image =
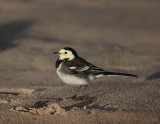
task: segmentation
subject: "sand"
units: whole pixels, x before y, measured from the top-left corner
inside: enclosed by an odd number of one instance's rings
[[[132,1],[128,0],[115,1],[103,0],[95,1],[87,0],[83,1],[67,0],[1,0],[0,3],[0,89],[0,124],[72,124],[134,124],[156,124],[160,123],[160,37],[160,2],[156,0],[136,0]],[[89,85],[85,91],[78,94],[87,98],[80,100],[67,99],[67,97],[73,96],[79,87],[66,85],[59,79],[56,73],[55,63],[58,56],[52,54],[53,52],[67,46],[74,48],[78,53],[82,57],[101,68],[111,71],[134,73],[141,77],[137,79],[128,77],[115,76],[111,77],[107,76],[97,80],[93,83]]]

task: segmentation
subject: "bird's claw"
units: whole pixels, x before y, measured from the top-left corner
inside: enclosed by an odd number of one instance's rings
[[[85,96],[77,96],[77,94],[75,94],[75,95],[71,97],[67,97],[66,99],[81,100],[84,100],[89,99]]]
[[[75,94],[75,95],[71,97],[67,97],[66,99],[73,99],[77,98],[77,94]]]

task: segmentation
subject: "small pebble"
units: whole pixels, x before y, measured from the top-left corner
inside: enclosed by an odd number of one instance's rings
[[[85,107],[84,105],[83,109],[87,109],[86,105]]]

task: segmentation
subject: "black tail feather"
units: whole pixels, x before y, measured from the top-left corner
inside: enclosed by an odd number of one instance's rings
[[[104,72],[104,75],[113,75],[126,76],[134,77],[138,78],[140,76],[133,74],[124,73],[114,72],[106,72],[108,71]]]

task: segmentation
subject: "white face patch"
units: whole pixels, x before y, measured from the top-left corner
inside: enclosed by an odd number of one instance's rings
[[[70,51],[69,50],[61,49],[59,52],[60,60],[62,60],[66,59],[71,60],[75,58],[74,54]]]

